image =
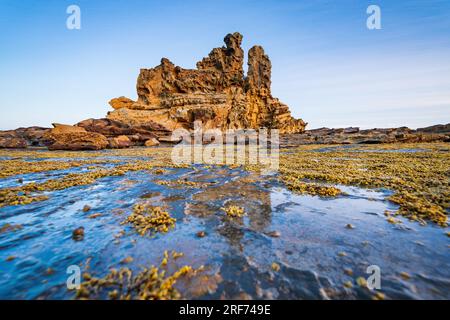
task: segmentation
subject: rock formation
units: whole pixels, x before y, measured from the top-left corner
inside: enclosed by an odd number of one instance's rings
[[[261,46],[253,46],[248,53],[248,71],[245,77],[243,68],[244,52],[241,47],[242,35],[238,33],[226,35],[224,40],[225,46],[213,49],[208,56],[199,61],[195,70],[184,69],[163,58],[159,66],[149,69],[141,69],[137,81],[137,102],[125,97],[114,98],[109,102],[114,110],[108,113],[107,118],[83,120],[74,126],[55,124],[53,129],[37,127],[23,128],[0,132],[0,148],[25,148],[29,146],[47,146],[51,150],[96,150],[106,148],[126,148],[132,146],[155,146],[160,143],[176,143],[180,141],[172,138],[171,133],[178,128],[193,129],[195,120],[201,121],[204,129],[217,128],[222,130],[231,129],[262,128],[279,129],[281,135],[281,142],[284,146],[315,143],[334,144],[450,141],[450,124],[440,125],[414,130],[405,127],[399,128],[361,130],[357,128],[330,129],[326,128],[305,131],[306,123],[291,116],[288,106],[282,103],[271,95],[271,62]]]
[[[47,145],[49,150],[98,150],[106,148],[109,144],[107,138],[99,133],[91,132],[87,132],[84,128],[75,126],[56,124],[54,124],[54,128],[45,133],[43,137],[43,143]]]
[[[150,120],[148,121],[146,125],[140,125],[138,124],[130,125],[114,120],[104,118],[102,119],[87,119],[76,124],[77,127],[83,128],[87,131],[101,134],[108,138],[111,148],[118,148],[117,143],[117,137],[124,136],[130,140],[130,146],[140,146],[145,145],[146,142],[155,138],[170,135],[170,131]],[[122,147],[125,147],[124,143],[125,139],[122,137]]]
[[[141,69],[137,82],[137,102],[125,97],[113,98],[110,103],[114,110],[108,113],[107,118],[134,127],[138,126],[159,125],[169,132],[179,128],[192,129],[194,121],[201,120],[204,129],[215,128],[224,129],[259,128],[263,127],[279,129],[281,133],[296,133],[303,132],[306,124],[301,120],[292,119],[289,108],[271,95],[271,62],[261,46],[252,47],[248,54],[248,74],[245,78],[243,67],[244,53],[241,47],[242,35],[238,33],[226,35],[224,41],[226,46],[213,49],[208,56],[198,62],[196,70],[184,69],[175,65],[164,57],[159,66],[149,69]]]
[[[341,128],[323,128],[308,130],[303,133],[286,135],[280,137],[280,144],[284,147],[296,146],[304,144],[370,144],[393,143],[407,143],[430,142],[450,142],[450,132],[445,133],[446,128],[450,128],[450,124],[435,126],[414,130],[407,127],[391,128],[378,128],[361,130],[357,127]],[[437,130],[444,133],[435,133]]]
[[[4,131],[0,131],[0,148],[25,148],[29,146],[43,146],[42,139],[43,135],[49,130],[48,128],[36,127],[30,127],[26,128],[20,128],[13,130]]]

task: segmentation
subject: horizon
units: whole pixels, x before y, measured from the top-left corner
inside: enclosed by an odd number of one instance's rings
[[[4,48],[0,53],[0,85],[3,89],[0,129],[5,130],[33,126],[51,127],[51,123],[73,124],[89,118],[102,118],[112,109],[107,102],[111,99],[122,95],[136,100],[136,81],[140,68],[151,68],[158,65],[162,57],[167,57],[178,66],[191,69],[215,47],[222,47],[225,34],[237,31],[244,35],[242,46],[245,52],[244,70],[246,70],[247,50],[254,45],[261,45],[272,62],[272,94],[290,107],[293,116],[308,122],[307,129],[352,127],[369,128],[409,127],[414,128],[450,123],[450,3],[442,0],[422,1],[358,1],[343,1],[338,4],[328,1],[286,1],[279,3],[275,1],[255,2],[217,1],[213,3],[172,1],[168,4],[140,1],[127,2],[51,1],[41,4],[25,1],[19,2],[6,0],[0,3],[0,27],[5,31],[0,36]],[[367,8],[371,4],[380,5],[382,29],[370,30],[366,28]],[[81,10],[81,30],[66,29],[67,6],[77,4]],[[227,19],[217,19],[224,11]]]

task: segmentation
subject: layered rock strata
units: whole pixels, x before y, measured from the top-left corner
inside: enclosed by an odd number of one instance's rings
[[[271,95],[271,62],[261,46],[253,46],[248,53],[248,74],[244,76],[243,64],[244,60],[244,52],[241,47],[242,35],[237,32],[226,36],[224,40],[226,46],[213,49],[208,56],[199,61],[195,70],[185,69],[175,65],[164,57],[159,66],[149,69],[141,69],[137,82],[137,102],[125,97],[111,99],[110,104],[114,110],[108,113],[107,118],[111,120],[122,122],[132,127],[139,126],[146,126],[150,123],[160,125],[169,132],[179,128],[192,129],[195,121],[201,121],[204,129],[217,128],[223,130],[230,129],[263,128],[279,129],[281,133],[298,133],[304,131],[306,123],[299,119],[293,119],[287,106]]]

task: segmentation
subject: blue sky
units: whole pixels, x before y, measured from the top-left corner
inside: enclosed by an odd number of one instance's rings
[[[246,51],[255,44],[262,45],[272,60],[272,90],[274,95],[290,106],[294,116],[302,118],[309,123],[309,128],[356,126],[366,128],[408,125],[412,128],[450,122],[450,0],[441,0],[303,1],[236,1],[232,0],[196,1],[91,0],[87,1],[64,0],[31,1],[0,0],[0,129],[12,129],[17,127],[34,125],[49,126],[53,122],[72,124],[90,117],[103,118],[110,109],[107,102],[112,98],[123,95],[136,99],[135,87],[139,69],[158,65],[162,57],[167,57],[176,64],[190,69],[214,47],[222,46],[222,39],[229,32],[240,31],[244,36],[243,46]],[[382,30],[368,30],[366,26],[366,9],[371,3],[381,7]],[[66,25],[66,7],[76,3],[81,9],[81,30],[67,30]]]

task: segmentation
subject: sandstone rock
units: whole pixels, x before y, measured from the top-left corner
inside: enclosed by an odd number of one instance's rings
[[[428,133],[420,131],[416,131],[406,127],[398,128],[379,128],[360,130],[356,130],[359,128],[338,128],[334,129],[326,128],[320,128],[306,131],[300,134],[291,134],[280,137],[280,144],[285,147],[295,146],[301,144],[376,144],[401,142],[405,143],[428,142],[446,142],[450,141],[450,134],[440,134]]]
[[[22,138],[13,136],[9,136],[5,135],[4,136],[0,136],[0,148],[14,148],[18,149],[23,148],[27,148],[28,144],[26,140]]]
[[[86,131],[99,133],[109,138],[112,138],[124,135],[128,137],[132,145],[143,145],[147,140],[161,136],[167,135],[171,132],[162,126],[152,121],[148,121],[144,124],[139,124],[131,123],[132,118],[127,119],[127,124],[116,120],[103,118],[104,119],[87,119],[76,124],[76,126],[84,128]],[[123,109],[126,112],[133,110]]]
[[[58,134],[65,133],[63,134],[70,133],[74,133],[85,132],[87,131],[83,128],[75,126],[63,124],[55,123],[53,123],[54,128],[50,130],[50,133],[53,134]]]
[[[440,124],[422,128],[419,128],[415,131],[419,132],[428,133],[434,133],[441,134],[450,133],[450,123],[443,125]]]
[[[360,131],[359,127],[347,127],[349,128],[345,128],[343,131],[343,133],[348,134],[358,133]]]
[[[29,146],[43,146],[42,139],[45,133],[49,131],[51,129],[47,128],[39,127],[34,126],[34,127],[23,128],[19,128],[14,131],[22,138],[26,140]]]
[[[242,35],[237,32],[226,36],[224,40],[226,46],[213,49],[208,56],[198,62],[196,70],[184,69],[175,65],[164,57],[159,66],[149,69],[141,69],[137,82],[138,101],[134,101],[125,97],[113,98],[110,103],[114,110],[108,113],[106,118],[123,123],[131,127],[144,126],[150,123],[156,123],[166,130],[172,131],[179,128],[192,129],[194,121],[201,121],[204,129],[215,128],[224,129],[259,128],[263,127],[280,129],[280,133],[292,133],[303,132],[306,125],[303,121],[292,118],[289,108],[271,95],[271,62],[261,46],[255,46],[248,52],[248,74],[245,78],[243,69],[244,53],[241,47]]]
[[[177,138],[169,136],[165,137],[161,137],[157,140],[159,140],[159,142],[171,143],[175,144],[181,142],[182,138]]]
[[[129,136],[121,135],[120,136],[108,139],[110,148],[127,148],[133,145],[131,140],[127,137]]]
[[[4,131],[0,131],[0,147],[11,148],[25,148],[28,146],[43,146],[42,139],[43,135],[50,129],[46,128],[38,127],[30,127],[28,128],[20,128],[13,130]]]
[[[121,96],[123,97],[115,98],[109,101],[109,103],[113,109],[127,108],[131,108],[134,103],[134,101],[128,98]]]
[[[153,138],[151,139],[150,139],[145,142],[145,146],[148,147],[156,146],[160,144],[160,143],[157,139]]]
[[[43,138],[48,147],[49,150],[98,150],[106,148],[109,144],[106,137],[98,133],[88,132],[83,128],[74,126],[66,125],[54,124],[55,127],[46,133]]]

